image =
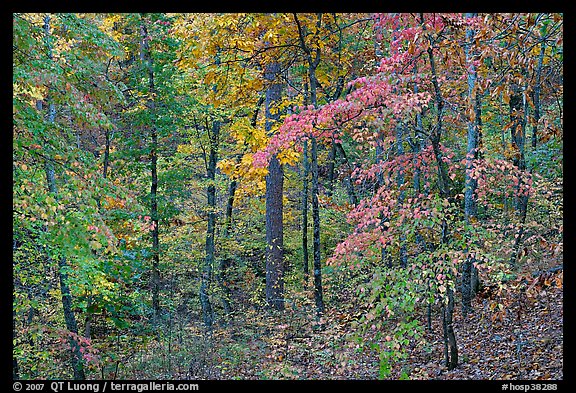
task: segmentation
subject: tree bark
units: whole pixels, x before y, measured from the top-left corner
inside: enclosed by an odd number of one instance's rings
[[[440,142],[442,134],[443,122],[443,116],[444,102],[438,81],[434,55],[433,54],[433,43],[431,38],[429,38],[429,44],[427,50],[428,58],[430,63],[432,84],[434,88],[434,95],[436,107],[436,123],[430,134],[430,139],[433,149],[434,156],[436,160],[438,168],[438,182],[441,195],[447,198],[449,195],[449,178],[447,173],[446,164],[442,159],[442,154],[440,150]],[[426,31],[425,22],[423,14],[420,14],[423,30]]]
[[[13,355],[12,367],[13,369],[13,380],[17,380],[20,379],[18,362],[17,357]],[[13,335],[12,333],[13,342],[14,344],[15,343],[17,338],[16,323],[16,312],[13,308]],[[15,349],[15,345],[13,344],[13,350]]]
[[[271,309],[284,310],[284,292],[283,229],[283,169],[275,154],[270,160],[266,182],[266,241],[267,245],[266,256],[266,298],[267,306]],[[266,118],[265,129],[267,133],[271,133],[273,123],[279,120],[280,116],[276,104],[280,102],[282,85],[277,82],[280,66],[277,62],[266,64],[264,77],[269,84],[266,91],[265,104],[265,114]]]
[[[407,259],[406,238],[405,234],[401,232],[400,237],[399,263],[402,268],[406,268],[407,264]],[[400,168],[397,175],[397,186],[399,190],[398,205],[400,206],[404,203],[405,197],[404,184],[405,180],[403,170],[404,169]],[[396,126],[397,154],[398,156],[402,156],[404,154],[403,141],[404,127],[399,121]]]
[[[435,157],[438,167],[438,180],[441,198],[448,199],[450,195],[449,180],[445,164],[442,159],[442,155],[440,149],[440,141],[442,133],[442,126],[444,102],[439,85],[433,52],[433,44],[431,36],[429,36],[429,43],[427,51],[431,70],[431,78],[434,89],[437,115],[436,123],[430,134],[430,139]],[[452,324],[453,310],[453,292],[450,287],[447,291],[448,301],[448,306],[443,306],[443,323],[446,347],[445,355],[448,368],[452,369],[456,367],[458,362],[458,353],[455,335]],[[446,219],[442,219],[442,232],[441,243],[447,242],[448,232],[448,225]],[[423,30],[426,31],[424,15],[420,12],[420,17]]]
[[[513,93],[510,98],[510,119],[512,123],[511,132],[511,139],[514,152],[513,162],[521,174],[526,171],[525,148],[525,131],[526,127],[528,106],[526,98],[526,83],[520,91],[517,86],[513,86]],[[518,258],[520,246],[524,232],[524,225],[526,218],[527,211],[528,197],[522,189],[524,183],[520,177],[516,189],[514,209],[520,220],[518,230],[514,241],[513,250],[509,263],[513,269],[516,265]]]
[[[303,178],[302,201],[302,239],[303,261],[304,285],[307,288],[309,276],[309,264],[308,241],[308,179],[310,170],[308,156],[308,142],[306,139],[303,143],[303,165],[304,169]]]
[[[348,195],[350,203],[354,206],[358,205],[358,197],[354,185],[349,176],[346,176],[344,181]],[[337,150],[340,154],[344,160],[344,161],[348,167],[348,170],[351,174],[353,170],[351,163],[348,160],[347,156],[344,150],[342,145],[340,143],[336,143]]]
[[[109,130],[105,130],[105,149],[103,161],[103,178],[107,178],[108,169],[109,165],[110,145],[111,143],[111,131]]]
[[[157,321],[161,312],[159,297],[160,287],[160,282],[159,261],[160,257],[159,226],[158,197],[157,198],[158,186],[157,161],[158,159],[158,141],[157,128],[154,120],[150,126],[151,138],[151,160],[150,164],[151,176],[150,199],[151,219],[154,227],[152,231],[152,261],[151,280],[152,306],[154,313],[154,320]],[[141,17],[141,24],[140,28],[142,37],[140,58],[145,64],[147,70],[150,96],[154,97],[156,93],[154,78],[153,60],[149,45],[149,38],[147,28],[144,19]],[[153,98],[149,98],[147,104],[153,118],[155,117],[155,102]]]
[[[314,295],[317,315],[318,319],[323,314],[324,310],[321,269],[320,230],[320,225],[319,204],[318,197],[319,193],[318,174],[317,147],[317,140],[312,136],[311,147],[312,179],[312,206],[313,228],[313,250],[314,282]]]
[[[225,315],[228,316],[231,314],[232,310],[230,299],[231,295],[230,287],[229,287],[227,275],[228,270],[231,265],[231,259],[226,257],[220,259],[218,275],[218,279],[222,293],[221,300]],[[232,221],[232,217],[235,194],[237,187],[237,180],[233,179],[229,184],[224,226],[223,233],[224,238],[229,238]],[[239,161],[241,157],[237,160]]]
[[[314,295],[315,300],[317,319],[319,320],[324,311],[321,270],[321,252],[320,248],[321,244],[320,233],[321,235],[318,195],[319,197],[319,177],[318,170],[317,141],[315,137],[311,135],[311,161],[312,183],[312,203],[313,237]],[[321,53],[319,48],[314,49],[314,55],[311,49],[305,44],[305,36],[302,27],[296,14],[293,15],[298,28],[300,44],[302,49],[305,53],[308,65],[308,78],[310,85],[310,102],[316,109],[317,105],[317,88],[319,84],[316,75],[316,70],[320,62],[320,57]],[[322,16],[320,12],[317,16],[317,21],[316,25],[317,31],[321,28]]]
[[[534,106],[534,124],[532,128],[532,135],[531,139],[532,147],[536,148],[538,139],[537,132],[538,125],[540,118],[540,102],[541,80],[541,75],[546,46],[546,42],[544,39],[541,43],[537,69],[536,70],[536,78],[535,85],[533,91],[534,96],[533,100]]]
[[[206,253],[202,274],[200,290],[200,301],[202,309],[203,321],[206,328],[211,331],[213,323],[213,312],[211,304],[209,291],[212,279],[212,269],[214,265],[215,257],[215,238],[216,216],[216,194],[215,179],[217,160],[218,143],[220,131],[220,122],[216,119],[212,125],[212,130],[209,134],[209,154],[207,166],[207,174],[208,184],[207,189],[208,217],[206,239],[205,247]]]
[[[468,121],[465,181],[464,210],[466,223],[471,225],[471,221],[477,217],[477,205],[476,196],[477,182],[472,175],[472,173],[478,154],[481,120],[481,109],[480,100],[476,85],[477,75],[475,67],[473,63],[475,55],[472,49],[475,31],[469,28],[466,31],[466,42],[464,46],[468,76],[468,97],[470,118]],[[472,310],[473,282],[474,275],[477,277],[477,270],[474,274],[476,258],[467,250],[467,257],[463,264],[462,273],[461,291],[462,301],[462,312],[464,319]],[[474,13],[467,13],[465,18],[471,18],[477,15]]]
[[[85,379],[83,359],[80,349],[80,345],[74,336],[78,337],[78,329],[75,314],[73,310],[71,295],[68,284],[67,267],[67,262],[65,257],[60,257],[58,264],[58,275],[60,286],[61,296],[65,322],[68,331],[74,335],[68,338],[72,353],[72,364],[74,379],[79,380]],[[45,159],[45,171],[48,191],[57,199],[58,193],[54,168],[50,159]],[[44,31],[47,44],[48,54],[49,59],[52,60],[52,47],[50,41],[50,16],[46,15],[44,19]],[[48,115],[47,122],[52,125],[55,123],[56,108],[49,95],[47,99],[48,103]]]
[[[452,288],[447,289],[448,304],[442,306],[445,348],[445,352],[446,366],[448,370],[452,370],[458,366],[458,353],[452,319],[454,307],[454,294]]]

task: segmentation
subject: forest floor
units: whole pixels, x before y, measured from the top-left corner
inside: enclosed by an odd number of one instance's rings
[[[458,306],[454,311],[454,325],[459,353],[458,368],[449,371],[445,366],[443,333],[441,321],[437,314],[432,320],[432,329],[424,332],[426,346],[411,345],[407,358],[393,368],[389,379],[399,379],[404,375],[416,380],[451,379],[474,380],[512,380],[523,379],[563,380],[563,271],[533,275],[529,271],[508,283],[506,292],[489,286],[473,300],[473,312],[464,319]],[[214,343],[219,349],[214,365],[218,370],[205,377],[221,379],[303,379],[307,380],[338,379],[373,380],[379,377],[379,355],[369,350],[359,351],[345,336],[351,332],[355,310],[327,308],[323,329],[312,329],[313,321],[293,312],[284,313],[283,317],[250,316],[219,332]],[[426,326],[426,313],[422,313],[421,325]]]
[[[196,323],[187,325],[188,339],[180,346],[181,362],[176,361],[176,345],[171,346],[173,365],[168,375],[152,368],[159,366],[158,358],[148,357],[148,370],[144,371],[141,363],[128,372],[129,378],[148,378],[161,375],[168,379],[273,380],[379,380],[379,354],[373,350],[360,348],[349,337],[363,312],[352,305],[334,301],[325,310],[322,328],[316,326],[312,302],[309,297],[301,307],[287,305],[286,310],[279,314],[268,313],[248,307],[238,311],[227,326],[219,326],[208,341]],[[549,266],[544,266],[536,273],[532,271],[520,272],[501,289],[494,285],[485,287],[473,300],[473,311],[464,319],[457,299],[452,320],[457,342],[459,361],[455,369],[449,371],[445,365],[443,331],[439,309],[432,307],[431,330],[424,328],[423,335],[417,342],[409,342],[405,359],[394,364],[387,379],[438,380],[563,380],[563,271],[549,272]],[[427,310],[421,310],[418,317],[421,326],[427,326]]]

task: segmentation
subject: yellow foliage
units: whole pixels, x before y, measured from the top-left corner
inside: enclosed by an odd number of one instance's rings
[[[280,163],[284,165],[292,165],[296,163],[299,159],[300,155],[300,153],[291,148],[290,149],[286,149],[281,151],[277,154],[277,157]]]
[[[28,101],[31,105],[35,105],[37,100],[42,100],[45,96],[46,86],[39,86],[29,85],[25,86],[21,84],[16,82],[17,83],[13,83],[13,95],[20,95],[28,97]]]
[[[192,145],[187,144],[185,145],[178,145],[177,148],[177,152],[179,153],[188,154],[192,154],[194,149]]]
[[[218,162],[217,166],[220,171],[230,177],[233,177],[236,167],[236,165],[233,160],[229,159],[224,159],[219,162]]]
[[[251,147],[253,152],[257,151],[268,143],[268,138],[265,131],[260,127],[252,127],[252,126],[247,118],[240,118],[231,125],[230,130],[232,136],[241,144],[246,144]]]

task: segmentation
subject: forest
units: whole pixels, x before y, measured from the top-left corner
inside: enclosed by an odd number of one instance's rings
[[[12,309],[13,313],[12,376],[19,380],[563,380],[563,13],[255,13],[13,13]]]

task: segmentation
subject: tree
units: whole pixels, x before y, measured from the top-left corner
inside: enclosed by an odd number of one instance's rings
[[[283,276],[284,268],[283,245],[283,169],[277,157],[273,156],[270,160],[266,177],[266,241],[267,245],[266,258],[266,301],[271,309],[284,310],[284,287]],[[266,90],[265,108],[266,120],[265,129],[267,133],[271,132],[274,122],[279,120],[280,115],[277,106],[281,98],[282,85],[278,83],[280,63],[271,63],[266,65],[264,76],[269,85]]]

